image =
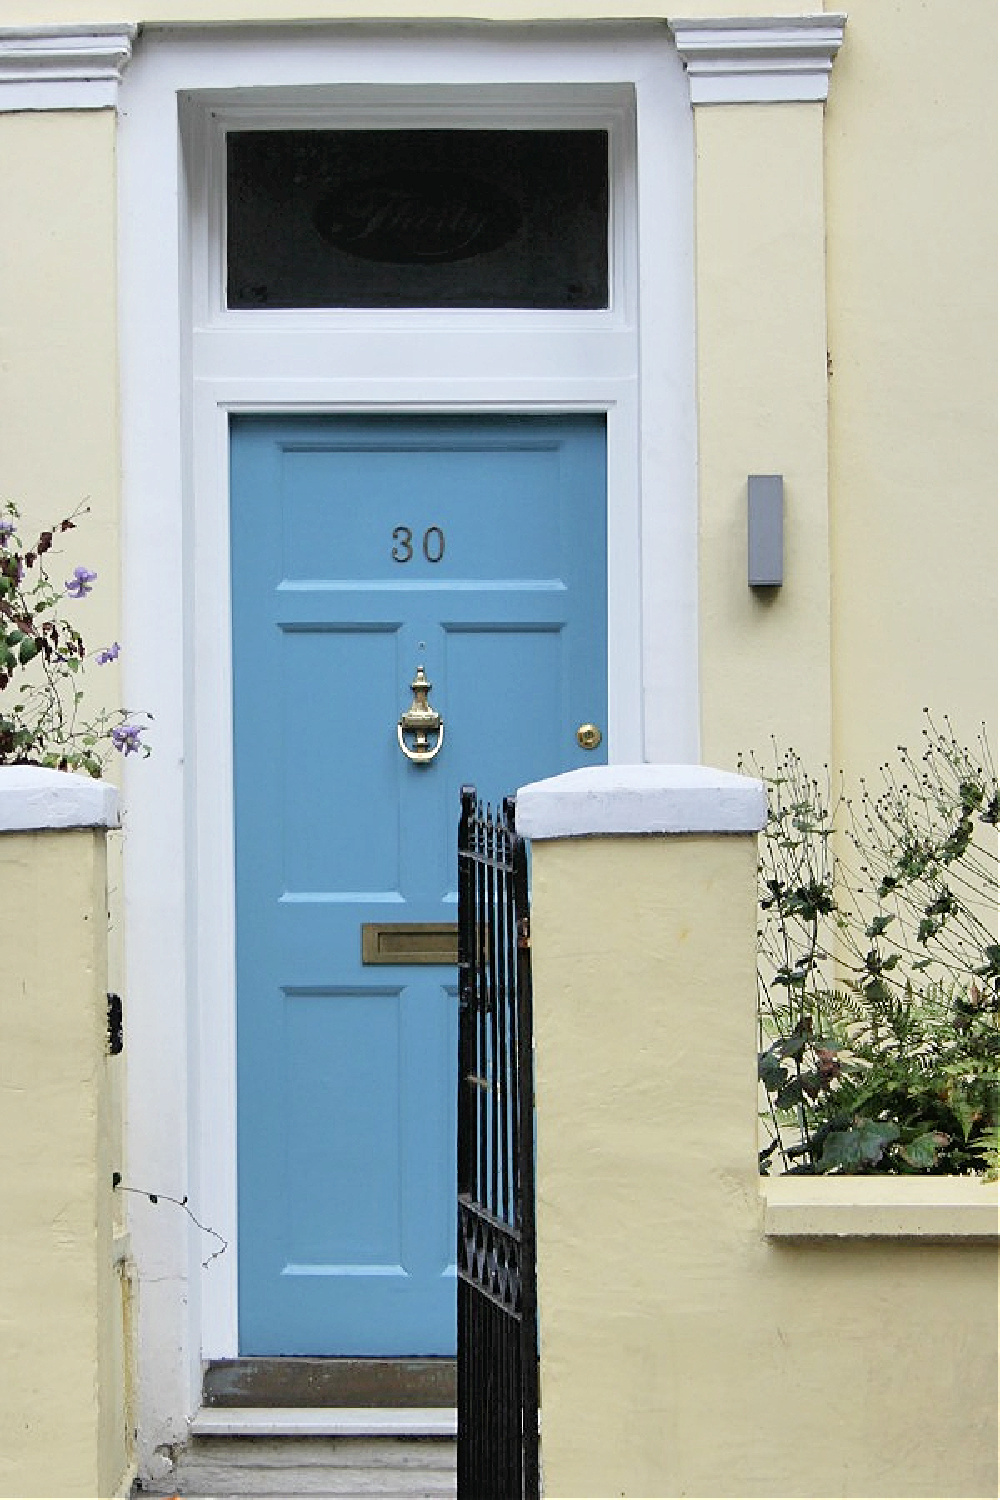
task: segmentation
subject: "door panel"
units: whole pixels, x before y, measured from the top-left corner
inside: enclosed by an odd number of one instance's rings
[[[362,923],[455,921],[455,833],[460,785],[471,780],[493,799],[529,781],[605,757],[579,749],[574,731],[586,719],[606,725],[606,475],[603,417],[398,417],[234,417],[231,434],[233,651],[236,790],[238,1138],[240,1353],[263,1355],[434,1355],[454,1352],[456,975],[446,966],[362,964]],[[414,765],[401,754],[395,730],[419,663],[432,683],[430,701],[444,719],[444,745],[430,765]]]

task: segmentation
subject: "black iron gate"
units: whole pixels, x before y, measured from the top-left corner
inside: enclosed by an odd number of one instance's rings
[[[472,787],[462,789],[458,860],[459,990],[458,1173],[458,1500],[537,1500],[539,1493],[537,1328],[533,1121],[532,1011],[526,849],[514,828],[514,802],[506,798],[502,811],[483,810]]]

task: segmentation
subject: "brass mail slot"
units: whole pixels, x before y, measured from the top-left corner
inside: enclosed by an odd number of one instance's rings
[[[361,928],[362,960],[363,964],[398,964],[457,965],[457,923],[363,923]]]

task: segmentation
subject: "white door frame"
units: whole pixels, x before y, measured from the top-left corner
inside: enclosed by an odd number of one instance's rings
[[[154,712],[154,755],[126,775],[126,965],[129,1014],[128,1182],[180,1198],[230,1243],[225,1254],[187,1219],[133,1197],[132,1231],[140,1277],[140,1417],[143,1452],[184,1436],[184,1418],[199,1404],[201,1359],[236,1354],[235,1005],[230,642],[228,576],[228,420],[230,411],[606,411],[609,454],[609,756],[616,762],[698,760],[692,126],[687,81],[665,25],[580,27],[324,27],[143,33],[121,90],[119,147],[123,441],[123,631],[127,702]],[[228,313],[222,305],[221,133],[225,122],[383,122],[388,110],[399,123],[609,123],[620,181],[631,175],[634,189],[614,195],[612,308],[599,313]]]

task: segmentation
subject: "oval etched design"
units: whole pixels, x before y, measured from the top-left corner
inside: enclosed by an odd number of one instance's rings
[[[313,221],[318,233],[335,248],[367,260],[399,264],[429,264],[463,260],[497,249],[509,241],[521,226],[522,214],[517,202],[492,184],[458,174],[430,172],[400,172],[344,183],[337,193],[325,197],[314,210]]]

